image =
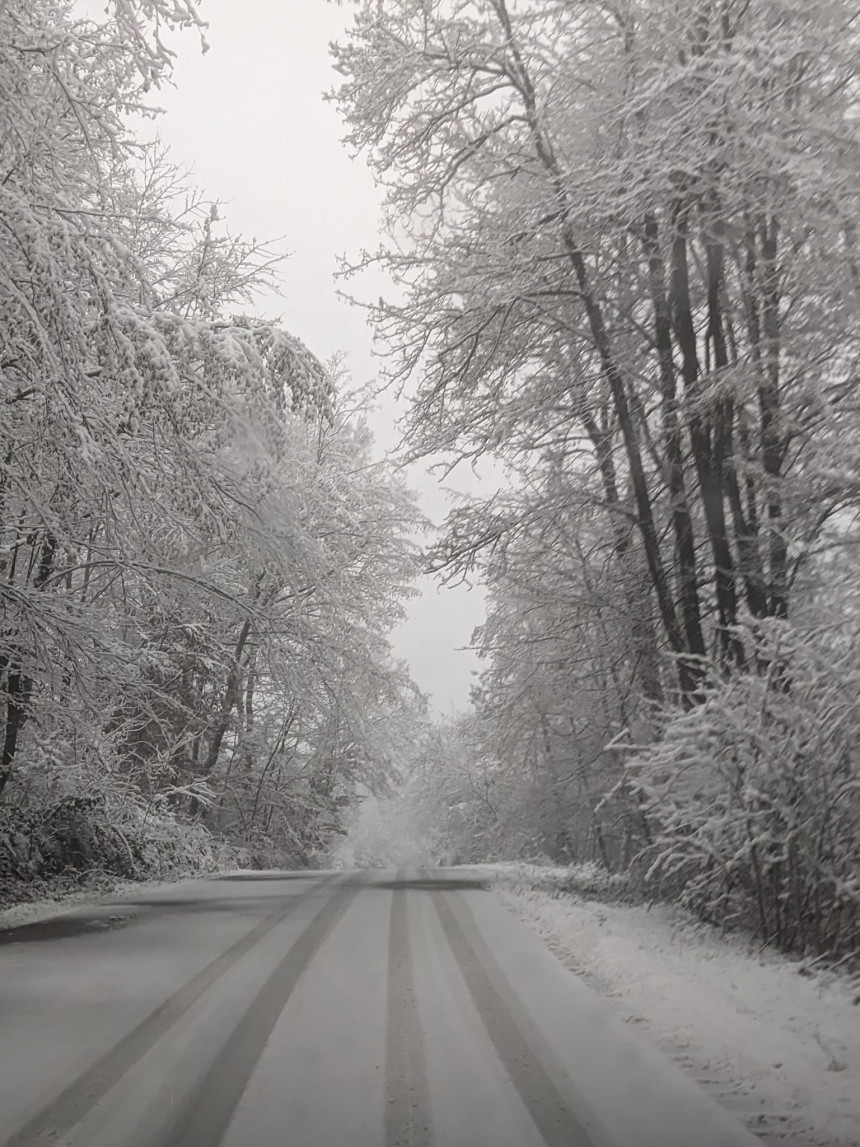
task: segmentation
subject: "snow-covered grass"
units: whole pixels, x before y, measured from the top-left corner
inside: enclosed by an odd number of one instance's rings
[[[758,951],[742,938],[699,925],[683,912],[667,905],[646,906],[596,900],[603,877],[593,871],[516,863],[470,867],[491,883],[509,908],[541,935],[563,961],[610,1002],[616,1010],[684,1068],[769,1147],[858,1147],[860,1143],[860,983],[768,951]],[[563,892],[581,883],[584,894]]]
[[[463,866],[477,873],[485,873],[494,883],[517,890],[541,891],[554,896],[571,893],[611,900],[623,899],[629,895],[630,882],[626,874],[613,874],[593,861],[570,866],[561,866],[539,861],[510,861],[501,863]]]

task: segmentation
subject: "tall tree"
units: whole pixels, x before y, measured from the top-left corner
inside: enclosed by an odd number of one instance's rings
[[[385,190],[395,244],[376,254],[403,286],[404,300],[375,310],[380,329],[398,353],[394,377],[417,379],[409,433],[415,455],[440,449],[460,458],[491,452],[528,467],[554,447],[584,476],[599,475],[608,530],[618,530],[617,558],[625,553],[627,522],[637,533],[660,633],[678,668],[678,688],[689,700],[698,696],[703,656],[714,649],[725,666],[743,666],[748,656],[736,632],[741,608],[758,618],[788,614],[793,544],[808,536],[809,521],[793,496],[797,482],[817,488],[822,519],[854,495],[826,466],[827,420],[837,414],[854,442],[857,430],[844,404],[857,364],[854,232],[858,196],[857,41],[852,5],[838,1],[803,8],[780,0],[628,1],[614,5],[505,0],[427,4],[404,0],[382,6],[357,2],[354,28],[334,54],[345,81],[338,94],[355,145],[366,152]]]
[[[147,94],[170,75],[169,30],[201,25],[193,4],[178,0],[114,0],[98,21],[79,18],[72,3],[13,1],[0,7],[0,400],[5,410],[0,436],[0,792],[9,795],[94,788],[153,809],[169,807],[203,817],[213,826],[316,848],[358,782],[379,783],[394,767],[381,726],[406,703],[411,686],[386,639],[401,610],[414,562],[408,536],[417,524],[413,501],[388,467],[373,460],[369,433],[329,368],[279,325],[236,314],[277,271],[278,253],[228,234],[215,207],[189,186],[159,145],[141,145],[130,127],[130,113],[147,113]]]

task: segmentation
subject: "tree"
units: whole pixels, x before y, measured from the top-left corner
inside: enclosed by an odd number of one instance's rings
[[[604,795],[623,778],[623,758],[610,744],[624,733],[648,740],[659,718],[654,698],[640,687],[657,672],[649,616],[638,614],[627,585],[618,583],[628,572],[603,534],[600,510],[577,502],[563,476],[556,475],[554,481],[530,493],[515,531],[509,530],[483,564],[489,587],[487,621],[476,632],[477,645],[487,665],[474,699],[491,754],[510,775],[519,776],[522,793],[516,805],[522,823],[532,817],[531,840],[540,842],[539,852],[556,859],[597,860],[611,869],[627,861],[642,838],[644,825],[635,801],[604,801]]]
[[[6,412],[0,432],[1,794],[13,802],[92,790],[139,810],[144,824],[166,808],[256,840],[279,840],[303,855],[330,832],[359,780],[379,784],[392,768],[376,724],[403,704],[410,682],[391,656],[386,634],[399,617],[414,562],[408,534],[418,523],[411,497],[386,466],[373,461],[368,433],[337,375],[280,325],[234,313],[277,271],[278,253],[232,236],[157,144],[139,145],[129,126],[130,113],[147,114],[147,93],[170,75],[166,31],[201,24],[193,5],[182,0],[115,0],[99,22],[76,18],[73,4],[11,2],[0,10],[0,116],[0,398]]]
[[[856,42],[851,6],[837,2],[806,9],[780,2],[679,4],[674,0],[633,0],[614,6],[486,0],[432,6],[404,0],[391,5],[357,4],[356,26],[334,56],[346,79],[338,94],[355,145],[367,153],[384,187],[397,244],[376,254],[404,287],[405,302],[377,307],[376,320],[397,354],[394,378],[419,378],[411,420],[412,450],[474,457],[489,451],[530,468],[550,448],[600,480],[602,502],[621,557],[631,521],[638,535],[663,644],[675,657],[681,694],[696,699],[703,656],[715,647],[723,664],[743,666],[747,656],[734,630],[742,608],[756,618],[787,615],[793,551],[815,528],[794,496],[794,481],[816,488],[820,521],[854,496],[848,485],[822,473],[827,420],[837,416],[851,442],[857,430],[843,400],[856,374],[854,219],[857,205]]]
[[[672,892],[700,906],[733,896],[733,919],[757,920],[763,939],[833,953],[847,951],[857,920],[849,871],[856,849],[856,764],[840,732],[817,725],[816,706],[853,713],[838,684],[854,662],[846,650],[837,675],[822,672],[821,612],[828,631],[854,622],[854,596],[822,602],[822,584],[855,545],[858,351],[856,222],[860,203],[857,12],[841,0],[802,5],[786,0],[627,0],[581,4],[568,0],[395,0],[384,5],[355,0],[355,25],[333,54],[344,79],[337,95],[355,147],[367,156],[385,192],[391,241],[356,264],[382,263],[394,277],[401,296],[371,309],[391,351],[390,378],[413,393],[406,448],[413,458],[440,451],[450,464],[491,455],[508,468],[512,490],[454,510],[432,560],[448,576],[477,570],[492,588],[488,622],[478,634],[489,663],[477,701],[494,759],[514,784],[522,822],[572,834],[554,852],[625,864],[637,850],[678,877]],[[798,861],[801,814],[821,829],[825,861],[811,844]],[[820,903],[818,939],[801,932],[798,913]],[[672,795],[692,759],[702,791]],[[624,769],[623,732],[640,747]],[[757,873],[756,849],[767,853],[767,876]]]

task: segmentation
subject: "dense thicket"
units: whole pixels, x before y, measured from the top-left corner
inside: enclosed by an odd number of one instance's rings
[[[767,940],[844,955],[856,950],[860,925],[860,778],[856,740],[856,603],[858,276],[856,233],[860,187],[857,14],[844,0],[620,0],[584,4],[569,0],[395,0],[382,6],[366,0],[335,59],[345,79],[338,93],[355,145],[366,152],[386,192],[393,243],[375,255],[402,284],[401,302],[379,305],[375,319],[395,351],[392,376],[415,387],[408,442],[414,456],[442,450],[453,460],[493,454],[511,468],[511,492],[452,513],[436,564],[453,573],[479,569],[490,583],[491,606],[479,639],[489,663],[478,698],[483,750],[494,762],[496,783],[515,788],[518,834],[503,833],[504,817],[482,805],[502,848],[528,847],[640,870],[714,919],[748,922]]]
[[[280,327],[239,313],[277,269],[277,253],[233,237],[158,147],[139,140],[149,94],[170,75],[169,31],[201,24],[192,3],[180,0],[113,0],[99,21],[79,19],[72,3],[12,0],[0,6],[0,640],[0,876],[32,877],[64,824],[73,840],[63,855],[83,867],[115,853],[127,867],[153,834],[171,832],[165,817],[177,813],[245,841],[278,845],[300,858],[328,840],[356,782],[378,783],[390,769],[410,685],[390,654],[386,634],[398,618],[413,564],[407,539],[416,515],[408,494],[373,457],[361,414],[349,415],[331,374],[302,343]]]

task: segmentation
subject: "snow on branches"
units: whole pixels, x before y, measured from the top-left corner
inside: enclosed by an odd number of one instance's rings
[[[416,515],[410,499],[383,467],[370,462],[364,434],[337,417],[332,374],[298,338],[273,323],[235,313],[272,279],[281,255],[231,235],[158,144],[139,144],[129,126],[129,114],[146,112],[146,92],[168,79],[173,55],[166,38],[171,29],[204,27],[191,0],[113,0],[99,20],[81,19],[72,4],[16,0],[0,6],[0,545],[0,793],[105,786],[157,804],[169,792],[172,807],[249,838],[289,837],[297,855],[325,839],[358,777],[376,778],[387,770],[381,728],[408,685],[386,642],[414,564],[406,536]]]
[[[850,0],[633,0],[588,4],[535,0],[356,0],[356,22],[333,55],[343,80],[337,94],[354,146],[365,154],[387,199],[390,239],[375,256],[397,281],[399,294],[373,310],[395,381],[414,395],[407,421],[411,457],[441,454],[450,464],[489,455],[515,476],[500,516],[497,499],[453,511],[434,555],[453,573],[483,573],[494,591],[482,639],[489,661],[478,706],[496,732],[495,750],[510,776],[535,761],[556,855],[595,846],[608,864],[622,865],[664,831],[656,856],[682,856],[692,900],[721,916],[750,918],[764,939],[836,952],[856,942],[856,902],[848,871],[857,864],[856,765],[846,742],[816,722],[839,678],[806,693],[812,648],[800,637],[788,652],[783,691],[762,672],[764,633],[802,619],[829,580],[828,549],[856,553],[860,280],[856,246],[860,191],[860,28]],[[641,760],[656,800],[647,814],[620,769],[616,736],[636,722],[660,740]],[[672,800],[687,754],[707,781],[702,797]],[[827,625],[854,622],[847,579],[828,605]],[[738,796],[723,769],[759,777]],[[794,734],[819,746],[811,755],[793,751]],[[601,784],[615,795],[600,804]],[[734,712],[750,731],[734,730]]]

